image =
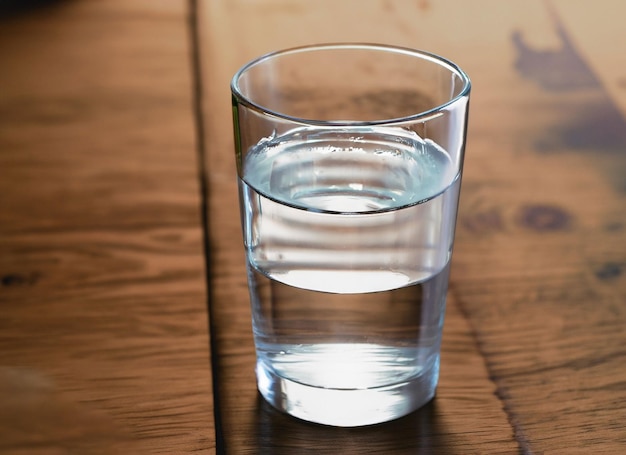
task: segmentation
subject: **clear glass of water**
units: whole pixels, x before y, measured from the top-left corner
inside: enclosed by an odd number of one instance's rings
[[[236,73],[231,83],[242,225],[257,359],[257,387],[264,398],[277,409],[304,420],[335,426],[360,426],[388,421],[410,413],[434,398],[438,380],[441,338],[463,162],[470,91],[469,77],[454,63],[427,52],[373,44],[329,44],[296,48],[268,54],[248,63]]]

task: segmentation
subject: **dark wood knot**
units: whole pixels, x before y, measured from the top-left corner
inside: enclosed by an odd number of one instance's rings
[[[566,211],[560,207],[548,205],[532,205],[521,208],[520,223],[526,227],[538,231],[553,231],[566,230],[571,226],[572,220],[572,216]]]

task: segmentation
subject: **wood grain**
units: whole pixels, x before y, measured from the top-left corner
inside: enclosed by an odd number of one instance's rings
[[[600,39],[606,20],[610,31],[621,27],[609,25],[623,17],[623,4],[607,0],[603,21],[585,21],[589,3],[558,1],[446,1],[314,2],[273,0],[265,2],[236,1],[200,1],[206,149],[206,171],[209,193],[212,312],[218,381],[217,386],[224,452],[233,453],[620,453],[625,450],[626,369],[623,365],[626,342],[624,269],[626,265],[625,171],[626,124],[621,109],[626,94],[618,88],[624,66],[592,66],[619,52],[622,40]],[[228,84],[232,73],[247,60],[272,50],[315,42],[372,41],[428,49],[456,61],[471,75],[473,86],[470,131],[442,355],[442,374],[438,395],[431,405],[402,420],[368,429],[334,429],[309,425],[278,414],[259,399],[254,388],[254,358],[238,219]],[[602,81],[611,81],[609,92]]]
[[[215,445],[203,251],[192,98],[186,2],[109,1],[105,2],[57,2],[2,19],[0,27],[0,139],[0,425],[0,453],[21,454],[78,453],[82,454],[215,452]]]
[[[517,83],[492,67],[490,86],[499,96],[475,98],[471,149],[466,168],[463,198],[457,234],[453,290],[472,325],[492,375],[518,431],[524,434],[526,449],[533,453],[622,453],[626,447],[626,370],[624,366],[626,339],[626,282],[623,274],[626,263],[626,214],[625,171],[626,123],[616,100],[604,89],[602,67],[593,67],[589,52],[594,52],[593,41],[586,41],[591,34],[602,34],[602,23],[572,21],[586,10],[581,3],[553,2],[541,14],[545,23],[539,34],[530,18],[511,32],[509,56],[517,77]],[[624,9],[615,2],[608,2],[615,11]],[[503,87],[514,87],[516,94],[511,94]]]
[[[622,23],[624,6],[618,0],[607,0],[593,10],[582,0],[463,2],[459,0],[303,1],[299,0],[164,2],[110,0],[106,2],[39,2],[39,9],[0,19],[0,296],[0,454],[201,453],[623,453],[626,448],[626,369],[624,365],[626,328],[626,180],[626,91]],[[373,41],[432,50],[456,61],[471,75],[473,87],[470,131],[442,354],[442,374],[437,398],[423,409],[398,421],[369,428],[341,429],[307,424],[275,412],[256,394],[254,356],[237,205],[228,80],[246,60],[270,50],[321,41]],[[205,175],[211,311],[217,419],[214,423],[198,173],[199,163]],[[193,92],[192,58],[199,45],[201,62],[201,92]],[[193,105],[201,100],[203,128],[195,130]],[[201,163],[196,162],[196,137],[205,148]],[[200,31],[189,28],[188,6]]]

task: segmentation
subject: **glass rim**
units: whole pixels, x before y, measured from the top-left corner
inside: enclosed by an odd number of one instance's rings
[[[260,56],[244,64],[233,76],[230,83],[231,93],[238,103],[256,111],[267,114],[295,123],[318,126],[355,126],[388,125],[424,120],[431,117],[459,100],[468,96],[471,89],[471,82],[469,76],[455,63],[435,53],[412,48],[385,44],[361,43],[321,43],[294,47],[273,51]],[[262,63],[274,58],[287,55],[322,50],[340,50],[338,49],[370,50],[391,52],[425,60],[445,68],[460,78],[463,83],[463,87],[458,94],[448,100],[429,109],[406,116],[376,120],[320,120],[293,116],[271,109],[253,101],[244,95],[240,89],[239,81],[245,72]]]

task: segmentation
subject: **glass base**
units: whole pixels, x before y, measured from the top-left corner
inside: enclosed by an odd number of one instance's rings
[[[409,414],[429,402],[435,396],[439,372],[439,361],[438,357],[431,367],[420,375],[409,381],[368,389],[335,389],[315,387],[303,384],[278,376],[269,366],[262,362],[257,362],[256,370],[258,389],[267,402],[277,409],[298,418],[320,424],[343,427],[365,426],[393,420]]]

